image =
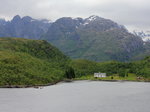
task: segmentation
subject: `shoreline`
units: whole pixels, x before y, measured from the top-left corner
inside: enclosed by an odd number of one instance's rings
[[[66,80],[58,81],[51,83],[47,84],[33,85],[10,85],[0,86],[0,88],[29,88],[42,89],[44,87],[55,85],[59,83],[68,83],[76,81],[98,81],[113,82],[145,82],[146,84],[146,82],[150,83],[150,81],[146,81],[136,80],[105,80],[97,79],[93,80],[83,79],[68,79]]]

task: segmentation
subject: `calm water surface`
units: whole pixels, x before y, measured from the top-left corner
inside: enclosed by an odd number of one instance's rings
[[[76,82],[68,83],[60,83],[56,85],[45,87],[42,89],[26,88],[28,89],[0,89],[0,112],[150,112],[150,83],[136,82],[111,82],[89,81],[74,81]]]

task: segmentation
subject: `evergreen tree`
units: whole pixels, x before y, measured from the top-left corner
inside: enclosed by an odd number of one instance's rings
[[[71,67],[70,67],[66,70],[65,74],[66,78],[70,79],[75,78],[75,73],[73,68]]]

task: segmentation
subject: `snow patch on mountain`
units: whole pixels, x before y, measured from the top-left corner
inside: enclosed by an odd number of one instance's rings
[[[91,23],[89,22],[92,22],[98,19],[99,17],[94,15],[92,16],[91,16],[88,18],[84,19],[84,23],[81,24],[84,26],[85,26],[89,24]]]
[[[95,21],[96,20],[98,16],[92,15],[94,16],[90,16],[87,20],[91,21]]]
[[[145,41],[150,41],[150,37],[145,37],[144,36],[143,41],[147,42]]]
[[[86,22],[83,24],[84,26],[89,24],[89,22]]]
[[[150,41],[150,31],[142,31],[134,30],[133,33],[135,35],[141,37],[144,42],[149,41]]]
[[[77,29],[80,27],[76,26],[76,30]]]
[[[32,22],[37,21],[35,19],[31,19],[30,22]]]

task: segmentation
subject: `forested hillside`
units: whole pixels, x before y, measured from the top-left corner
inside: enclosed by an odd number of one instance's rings
[[[89,75],[94,78],[93,75],[94,73],[99,72],[106,73],[108,77],[109,76],[115,76],[124,77],[128,77],[128,74],[134,74],[134,79],[135,77],[134,81],[135,79],[136,81],[136,77],[140,77],[145,78],[145,80],[149,79],[150,81],[150,57],[146,57],[145,59],[139,61],[129,62],[124,63],[126,62],[113,61],[101,62],[98,63],[93,61],[85,60],[73,60],[70,64],[74,70],[76,75],[76,77],[83,77],[83,76],[88,79],[88,77]]]
[[[4,85],[8,86],[13,85],[35,85],[52,83],[56,81],[62,80],[64,77],[64,75],[66,64],[69,59],[69,58],[64,55],[56,48],[52,46],[48,43],[46,41],[38,40],[32,40],[16,38],[0,38],[0,85]]]

